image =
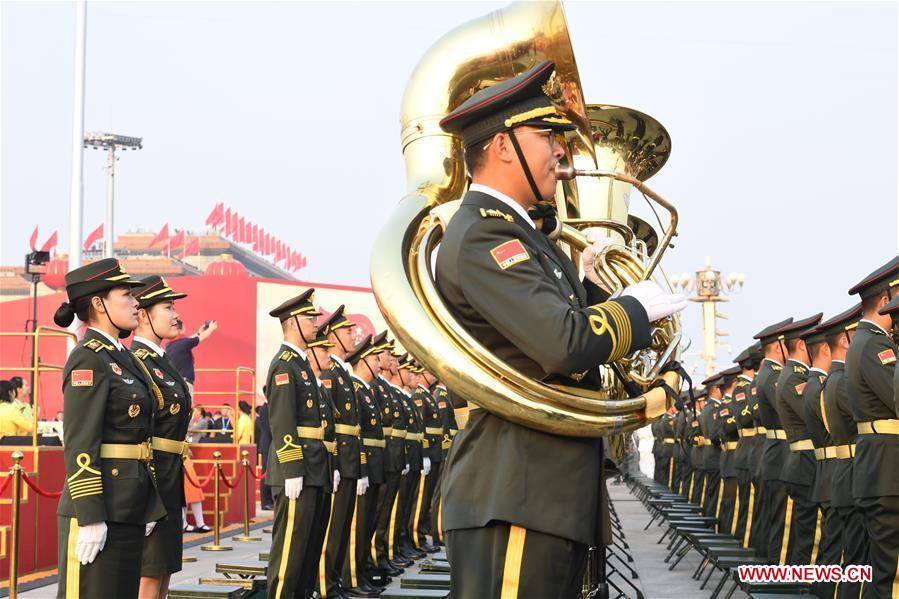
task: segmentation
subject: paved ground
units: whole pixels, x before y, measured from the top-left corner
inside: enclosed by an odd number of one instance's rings
[[[610,497],[622,523],[630,552],[634,559],[632,566],[638,571],[639,580],[631,580],[643,593],[647,599],[689,599],[710,596],[710,589],[699,591],[699,582],[692,580],[691,575],[700,562],[696,553],[689,553],[672,573],[662,561],[667,553],[666,544],[657,544],[663,530],[654,524],[647,532],[642,529],[650,519],[644,506],[632,496],[626,486],[609,484]],[[197,584],[199,577],[214,577],[215,563],[223,561],[257,561],[259,552],[267,552],[271,541],[270,535],[263,533],[261,528],[269,526],[270,512],[259,512],[253,535],[261,537],[261,541],[238,543],[225,536],[221,544],[233,547],[232,551],[220,552],[203,551],[200,545],[185,548],[184,555],[196,557],[196,562],[185,563],[182,571],[173,576],[172,586],[184,583]],[[56,594],[57,587],[55,583],[18,594],[23,599],[52,599]],[[737,592],[734,597],[746,598],[744,594]],[[414,567],[409,571],[416,574],[419,568]],[[390,586],[399,586],[398,579]],[[632,590],[628,596],[634,597]]]

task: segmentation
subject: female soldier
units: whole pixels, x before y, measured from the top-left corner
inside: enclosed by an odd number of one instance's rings
[[[151,468],[152,415],[161,397],[140,363],[119,342],[137,326],[137,305],[130,288],[141,285],[123,270],[117,260],[109,257],[71,271],[66,276],[66,289],[69,301],[62,304],[53,319],[61,328],[70,325],[76,316],[89,325],[82,340],[69,355],[64,370],[64,455],[66,479],[58,510],[58,539],[59,597],[136,597],[139,591],[140,567],[144,537],[166,513]]]
[[[163,401],[155,411],[152,446],[159,490],[168,516],[158,523],[153,532],[145,538],[141,568],[140,599],[162,599],[166,597],[171,574],[182,570],[182,545],[183,541],[182,508],[185,504],[183,460],[188,445],[185,441],[191,413],[191,399],[187,384],[171,362],[161,346],[163,339],[172,339],[178,336],[178,316],[174,307],[175,300],[185,298],[186,294],[173,291],[162,277],[152,276],[141,281],[144,286],[135,290],[134,295],[138,302],[138,324],[130,350],[142,363],[162,393]]]

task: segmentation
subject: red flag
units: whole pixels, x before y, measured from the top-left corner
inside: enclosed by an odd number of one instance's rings
[[[162,228],[159,233],[155,236],[148,247],[151,248],[155,247],[159,242],[166,241],[169,237],[168,224],[166,223]]]
[[[185,246],[185,231],[181,230],[172,237],[169,245],[169,249],[172,250]]]
[[[232,212],[231,218],[232,240],[237,241],[239,233],[239,219],[238,214],[236,212]]]
[[[184,252],[183,256],[191,256],[198,255],[200,251],[200,245],[198,237],[192,237],[187,243]]]
[[[245,243],[253,243],[253,225],[249,221],[246,223],[245,236]]]
[[[276,242],[275,247],[275,253],[274,262],[276,263],[280,261],[281,259],[281,253],[280,242]]]
[[[92,245],[103,237],[104,233],[104,225],[102,224],[89,234],[85,240],[83,246],[83,251],[88,251]]]
[[[205,224],[215,227],[222,223],[223,217],[223,203],[217,203],[212,211],[205,221]]]
[[[272,253],[271,248],[270,238],[270,234],[266,233],[264,235],[263,251],[263,255],[269,256]]]
[[[34,251],[36,248],[37,239],[38,235],[38,231],[39,227],[37,225],[30,237],[29,245],[31,250]]]
[[[259,229],[258,225],[254,224],[253,227],[252,240],[254,244],[258,246],[259,240]]]
[[[300,269],[301,268],[303,268],[307,266],[308,262],[306,257],[304,256],[303,256]]]
[[[225,230],[224,235],[228,238],[231,234],[231,227],[232,223],[231,216],[231,212],[230,208],[225,210],[224,216],[224,220]]]
[[[238,221],[236,240],[241,243],[245,242],[246,238],[245,237],[245,222],[244,217],[240,217]]]
[[[43,245],[40,251],[50,251],[55,248],[57,244],[58,236],[55,230],[53,233]]]

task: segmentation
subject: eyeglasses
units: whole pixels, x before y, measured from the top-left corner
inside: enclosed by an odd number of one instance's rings
[[[552,148],[556,142],[561,143],[560,139],[556,135],[556,131],[551,128],[545,128],[543,129],[521,129],[517,130],[517,133],[530,133],[544,135]],[[486,150],[492,143],[496,136],[489,142],[483,146],[482,150]]]

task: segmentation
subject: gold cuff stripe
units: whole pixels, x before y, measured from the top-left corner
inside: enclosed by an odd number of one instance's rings
[[[279,451],[276,451],[276,455],[280,463],[285,463],[291,461],[298,461],[303,459],[302,449],[297,449],[293,450],[287,450],[283,452]]]
[[[66,481],[72,481],[86,471],[87,472],[100,476],[100,471],[90,467],[91,462],[90,455],[84,451],[76,456],[76,463],[79,469],[76,473],[68,477]]]
[[[597,305],[591,307],[596,313],[588,316],[588,321],[592,330],[595,335],[600,336],[608,334],[611,340],[610,361],[616,360],[615,354],[617,350],[618,343],[615,331],[608,321],[609,315],[604,309]]]
[[[526,529],[511,524],[505,558],[501,596],[501,599],[517,599],[519,592],[520,577],[523,554],[526,535]]]
[[[80,491],[86,488],[96,487],[98,486],[102,487],[102,479],[98,478],[94,478],[92,479],[73,482],[68,484],[69,492],[75,492]]]
[[[620,354],[612,359],[618,359],[629,353],[632,342],[632,333],[629,318],[623,307],[614,302],[609,302],[606,306],[609,311],[612,315],[615,323],[619,338],[619,342]]]

